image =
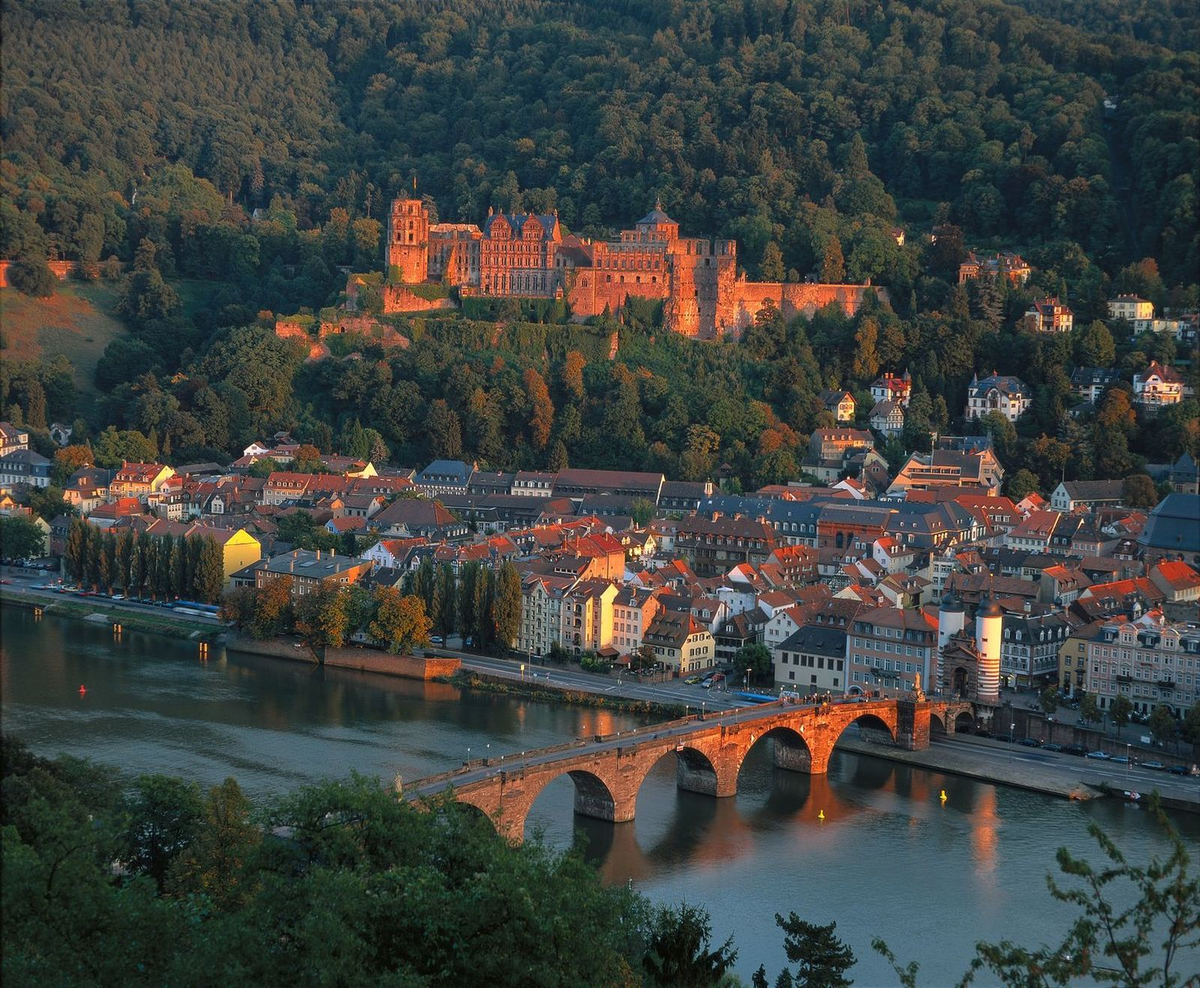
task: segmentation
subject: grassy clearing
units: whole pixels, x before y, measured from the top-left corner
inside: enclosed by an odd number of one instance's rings
[[[76,386],[84,393],[95,393],[94,378],[95,367],[109,342],[124,331],[124,326],[115,314],[116,288],[112,283],[102,282],[87,283],[65,282],[59,284],[55,295],[47,299],[33,299],[12,289],[0,289],[0,324],[3,328],[4,358],[8,360],[43,359],[50,360],[59,354],[66,356],[73,366]]]

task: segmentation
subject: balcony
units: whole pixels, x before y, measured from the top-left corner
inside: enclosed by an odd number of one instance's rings
[[[1160,688],[1171,690],[1176,689],[1176,681],[1169,679],[1158,680],[1156,685]]]

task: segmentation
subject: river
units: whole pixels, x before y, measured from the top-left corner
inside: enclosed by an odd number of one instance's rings
[[[740,954],[736,968],[745,980],[763,962],[773,978],[786,960],[773,915],[793,911],[812,922],[838,921],[838,934],[854,947],[860,963],[850,972],[858,986],[894,984],[895,974],[869,949],[872,936],[882,936],[901,959],[921,961],[920,985],[949,984],[965,972],[975,941],[1008,939],[1031,946],[1064,929],[1072,911],[1052,901],[1044,883],[1059,845],[1099,861],[1086,824],[1097,821],[1135,861],[1167,847],[1146,809],[1110,802],[1074,803],[841,752],[834,754],[827,777],[775,771],[764,744],[752,751],[741,774],[738,797],[720,800],[676,790],[671,756],[658,764],[639,795],[636,821],[616,826],[572,815],[572,784],[565,776],[545,788],[528,823],[560,848],[580,839],[607,882],[629,882],[656,901],[698,903],[709,909],[718,939],[733,934]],[[466,758],[532,749],[580,736],[626,729],[645,722],[636,716],[460,691],[453,687],[329,670],[214,649],[208,661],[200,661],[195,644],[128,631],[116,642],[108,628],[4,607],[0,659],[4,730],[20,734],[39,754],[67,753],[111,764],[129,773],[162,772],[212,784],[232,774],[252,797],[261,799],[314,779],[359,773],[412,779],[453,767]],[[1182,815],[1174,820],[1190,841],[1200,841],[1199,818]]]

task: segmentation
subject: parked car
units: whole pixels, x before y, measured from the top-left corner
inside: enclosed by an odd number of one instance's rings
[[[1063,751],[1065,753],[1074,756],[1082,757],[1087,755],[1087,750],[1083,745],[1075,744],[1071,744],[1064,746]]]
[[[1114,763],[1119,764],[1127,765],[1131,762],[1128,756],[1112,756],[1109,760]]]
[[[1060,752],[1063,750],[1061,745],[1051,742],[1046,742],[1041,745],[1043,750],[1054,752]]]
[[[688,677],[684,680],[685,684],[690,685],[695,685],[701,682],[701,677],[697,675],[693,675]]]
[[[1111,759],[1107,752],[1096,750],[1087,753],[1086,757],[1090,759],[1105,760]]]
[[[1018,744],[1022,746],[1031,747],[1040,747],[1041,743],[1037,740],[1032,738],[1027,737],[1019,740]]]
[[[1167,766],[1163,763],[1159,761],[1150,761],[1142,763],[1141,767],[1147,769],[1159,771],[1166,770]]]
[[[444,645],[444,640],[442,636],[430,636],[430,643],[434,645]]]
[[[1189,770],[1186,765],[1176,764],[1169,767],[1167,770],[1170,774],[1181,775],[1185,775],[1189,774]]]

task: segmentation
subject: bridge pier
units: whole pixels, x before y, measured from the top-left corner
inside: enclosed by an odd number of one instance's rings
[[[915,701],[906,699],[897,701],[896,713],[897,721],[895,736],[898,746],[910,750],[926,750],[930,744],[930,705],[928,701]]]
[[[773,762],[776,768],[784,770],[809,774],[825,774],[828,768],[829,752],[824,749],[815,753],[807,746],[789,745],[777,738],[773,738]]]

